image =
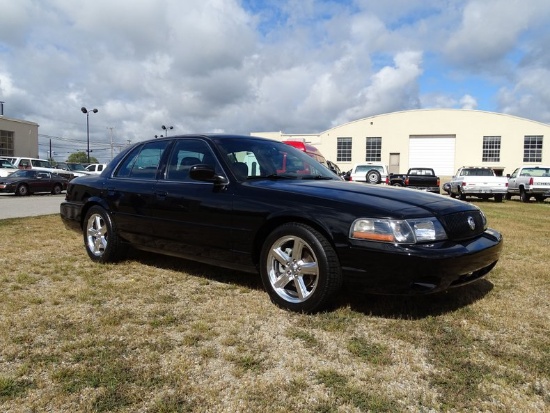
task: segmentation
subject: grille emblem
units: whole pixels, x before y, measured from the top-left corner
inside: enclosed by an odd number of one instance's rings
[[[474,219],[472,216],[469,216],[467,219],[468,224],[472,231],[475,230],[476,226]]]

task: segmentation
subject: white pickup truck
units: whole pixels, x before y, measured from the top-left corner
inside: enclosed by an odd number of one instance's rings
[[[460,167],[457,172],[450,182],[450,196],[454,198],[458,197],[462,200],[466,200],[467,196],[471,196],[486,199],[493,198],[497,202],[501,202],[507,193],[508,181],[507,177],[497,176],[491,168],[487,167]]]
[[[512,174],[508,176],[508,188],[506,198],[509,199],[514,195],[519,196],[522,202],[528,202],[531,197],[535,197],[537,201],[541,202],[550,197],[550,166],[523,166],[516,169]]]

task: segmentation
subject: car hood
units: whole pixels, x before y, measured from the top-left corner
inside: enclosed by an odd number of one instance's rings
[[[409,218],[416,216],[420,217],[430,215],[440,216],[460,211],[474,210],[478,208],[465,202],[449,198],[445,196],[416,190],[382,185],[371,185],[367,184],[341,181],[313,180],[254,180],[243,183],[246,186],[280,191],[287,195],[292,194],[302,197],[311,197],[348,205],[354,205],[360,208],[366,206],[372,211],[377,210],[382,214],[390,214],[395,217],[403,216]]]

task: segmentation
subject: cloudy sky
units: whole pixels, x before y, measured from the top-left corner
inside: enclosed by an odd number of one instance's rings
[[[86,117],[79,108],[98,109],[98,113],[90,115],[91,155],[105,161],[111,156],[107,143],[127,144],[165,134],[161,126],[174,126],[168,133],[223,132],[247,134],[258,131],[282,131],[288,133],[315,133],[352,120],[384,113],[421,108],[445,108],[472,109],[506,113],[550,124],[550,0],[119,0],[0,0],[0,94],[5,116],[39,123],[40,156],[45,156],[51,138],[57,161],[74,151],[86,149]]]

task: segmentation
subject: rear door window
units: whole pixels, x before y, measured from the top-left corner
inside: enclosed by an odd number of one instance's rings
[[[116,171],[115,176],[120,178],[147,179],[156,179],[161,159],[170,141],[158,141],[156,142],[151,142],[133,149],[125,159]]]

